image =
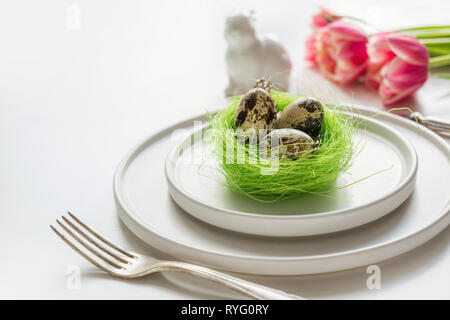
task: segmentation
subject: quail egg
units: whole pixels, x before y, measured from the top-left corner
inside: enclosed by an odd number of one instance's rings
[[[297,159],[308,150],[312,150],[314,146],[314,142],[312,138],[307,134],[299,130],[287,128],[282,129],[275,129],[266,135],[263,139],[269,148],[271,155],[274,152],[278,152],[279,158],[284,156],[291,159]],[[273,151],[277,148],[278,146],[278,151]]]
[[[290,103],[281,113],[278,121],[277,128],[291,128],[300,130],[308,134],[311,138],[316,139],[319,137],[321,131],[324,118],[324,108],[322,103],[316,99],[310,97],[308,98],[300,98]]]
[[[276,127],[277,119],[277,107],[269,92],[261,88],[254,88],[249,91],[241,100],[234,114],[234,121],[236,129],[240,129],[246,131],[250,129],[259,130],[270,130]]]

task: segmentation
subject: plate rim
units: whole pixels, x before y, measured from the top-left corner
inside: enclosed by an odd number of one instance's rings
[[[295,262],[300,263],[308,261],[338,258],[346,258],[353,255],[362,255],[366,253],[372,253],[376,250],[380,251],[389,246],[397,246],[399,252],[386,254],[382,257],[370,259],[368,257],[364,263],[353,263],[351,267],[340,267],[325,271],[303,272],[299,270],[295,272],[267,273],[232,270],[237,272],[274,275],[289,275],[312,274],[344,270],[365,265],[369,260],[373,262],[385,260],[406,252],[417,247],[429,240],[444,229],[450,224],[450,196],[437,214],[436,218],[420,228],[399,237],[379,243],[360,248],[318,255],[281,257],[238,254],[229,254],[197,247],[192,245],[183,244],[172,238],[159,232],[135,215],[127,205],[119,191],[124,171],[137,153],[151,140],[166,134],[176,127],[185,125],[194,120],[205,116],[201,114],[176,123],[152,134],[132,148],[119,163],[114,174],[113,183],[113,191],[119,216],[128,228],[146,243],[160,250],[165,250],[145,240],[143,236],[134,230],[138,227],[147,230],[147,234],[172,246],[173,250],[166,253],[193,261],[198,260],[190,257],[196,254],[209,257],[213,256],[231,260],[239,260],[270,263],[275,262]],[[422,131],[433,138],[432,143],[437,143],[439,148],[445,150],[450,158],[450,147],[444,139],[424,126],[419,126]],[[405,249],[401,246],[410,239],[427,232],[426,237],[411,247]],[[352,108],[371,114],[380,112],[378,108],[352,105]],[[410,121],[399,116],[387,113],[383,115],[403,124],[411,125]],[[222,266],[222,269],[231,269]],[[190,251],[191,255],[185,253]],[[214,263],[205,263],[212,265]]]
[[[167,155],[164,162],[164,171],[167,182],[180,193],[197,204],[210,209],[216,209],[223,213],[234,216],[242,216],[254,219],[283,220],[306,220],[320,218],[332,215],[343,215],[352,213],[353,211],[363,209],[387,200],[392,197],[397,193],[407,188],[416,177],[418,168],[418,158],[416,150],[409,141],[405,138],[395,129],[390,127],[378,120],[370,118],[361,114],[357,114],[357,116],[369,122],[372,122],[395,135],[408,149],[409,155],[412,160],[411,168],[407,173],[406,177],[402,178],[401,182],[390,192],[379,198],[359,206],[334,210],[325,212],[318,212],[303,214],[296,214],[282,215],[250,213],[248,212],[222,208],[217,208],[189,194],[177,185],[173,176],[169,173],[170,169],[170,160],[179,149],[179,148],[185,141],[185,140],[190,138],[196,133],[191,133],[187,138],[175,145]],[[346,114],[350,112],[343,112]]]

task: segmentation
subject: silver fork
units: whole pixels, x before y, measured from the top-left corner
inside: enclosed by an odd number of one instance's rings
[[[414,112],[410,114],[409,118],[414,121],[415,121],[436,132],[439,134],[446,133],[450,133],[450,121],[443,119],[435,117],[429,116],[424,116],[420,113],[418,112]]]
[[[72,213],[68,212],[69,218],[62,216],[62,221],[55,220],[62,230],[59,230],[50,224],[51,229],[67,244],[80,255],[100,269],[118,278],[134,278],[144,276],[154,272],[169,271],[175,271],[188,273],[202,277],[226,286],[239,292],[249,297],[260,300],[268,299],[275,300],[297,300],[302,299],[301,297],[254,283],[220,272],[201,266],[188,263],[172,261],[162,261],[150,256],[129,251],[122,248],[110,241],[92,228],[83,222]]]

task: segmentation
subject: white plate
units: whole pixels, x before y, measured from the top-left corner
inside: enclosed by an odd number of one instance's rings
[[[250,236],[217,228],[193,218],[176,205],[169,195],[164,174],[164,159],[173,146],[170,137],[173,130],[179,128],[191,128],[193,119],[169,128],[150,137],[130,152],[119,165],[114,178],[114,192],[119,215],[128,228],[144,241],[158,249],[181,259],[225,270],[254,274],[281,275],[309,274],[336,271],[367,265],[399,255],[422,244],[447,227],[450,221],[449,206],[450,174],[450,149],[445,141],[432,132],[405,119],[388,114],[376,118],[397,130],[411,142],[417,152],[419,165],[415,190],[405,202],[390,214],[376,221],[357,228],[328,235],[297,238],[273,238]],[[361,112],[366,115],[372,115],[373,111],[361,108]]]
[[[274,203],[261,203],[232,191],[221,183],[217,168],[217,159],[202,138],[202,130],[198,129],[174,147],[167,157],[165,165],[165,172],[171,196],[180,207],[195,217],[210,224],[230,230],[254,235],[286,237],[315,235],[335,232],[356,227],[375,220],[391,212],[407,199],[413,190],[417,171],[417,156],[414,149],[406,139],[396,131],[376,120],[359,115],[353,115],[354,123],[363,121],[355,139],[364,145],[350,169],[330,188],[335,189],[376,174],[353,185],[328,194],[331,198],[315,195],[304,195],[294,199],[284,200]]]

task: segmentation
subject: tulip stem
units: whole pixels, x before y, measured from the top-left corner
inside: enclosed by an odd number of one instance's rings
[[[430,58],[429,61],[429,69],[436,68],[444,66],[450,65],[450,54],[446,55],[444,55]]]
[[[433,26],[429,27],[421,27],[406,29],[401,29],[397,31],[402,32],[404,32],[414,36],[419,39],[434,38],[445,37],[449,37],[450,35],[450,26]]]
[[[441,78],[445,79],[450,80],[450,74],[437,74],[436,76],[440,78]]]

